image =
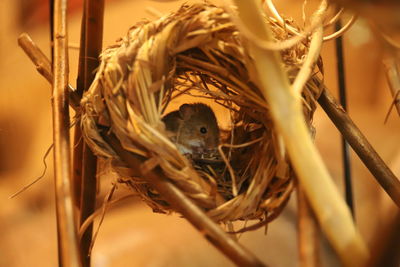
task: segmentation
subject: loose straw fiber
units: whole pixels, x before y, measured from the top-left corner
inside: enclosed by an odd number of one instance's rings
[[[165,175],[212,218],[220,223],[237,220],[258,219],[268,221],[277,216],[287,202],[294,185],[293,176],[282,146],[275,132],[269,112],[268,104],[256,86],[253,70],[246,68],[246,63],[250,58],[228,13],[222,8],[207,4],[183,5],[179,10],[155,21],[142,22],[131,28],[126,36],[103,52],[99,69],[93,83],[81,102],[83,136],[95,154],[112,160],[115,170],[121,174],[121,181],[135,189],[154,210],[160,212],[170,212],[172,208],[146,181],[146,177],[133,177],[110,145],[103,140],[101,133],[109,131],[115,134],[126,150],[146,158],[141,167],[143,172],[159,166]],[[203,164],[195,163],[183,156],[168,138],[161,117],[170,100],[182,93],[205,96],[224,106],[230,110],[234,127],[222,138],[221,158],[226,162]],[[302,57],[307,51],[308,40],[281,52],[289,76],[294,76],[302,63]],[[303,92],[305,116],[310,123],[315,106],[315,99],[321,92],[312,78],[307,84]],[[277,41],[288,39],[292,35],[272,19],[265,19],[271,26]]]

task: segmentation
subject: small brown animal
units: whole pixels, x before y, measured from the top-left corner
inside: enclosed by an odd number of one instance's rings
[[[217,121],[214,113],[210,107],[201,103],[197,103],[193,104],[184,104],[180,106],[179,110],[169,113],[162,118],[163,122],[165,123],[166,129],[170,134],[171,140],[176,143],[179,150],[182,154],[189,154],[198,156],[202,156],[205,154],[215,153],[219,144],[219,135],[220,135]]]

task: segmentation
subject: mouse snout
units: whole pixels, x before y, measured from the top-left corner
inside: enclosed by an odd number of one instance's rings
[[[218,149],[219,141],[219,139],[214,137],[209,137],[208,139],[207,137],[206,143],[205,150],[209,152],[210,152],[214,151]]]

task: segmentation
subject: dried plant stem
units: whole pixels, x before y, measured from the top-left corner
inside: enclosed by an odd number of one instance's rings
[[[95,210],[96,201],[97,183],[96,177],[97,169],[97,159],[90,150],[86,144],[83,144],[82,163],[82,175],[80,193],[81,193],[80,204],[80,217],[79,224],[82,225],[86,220]],[[94,226],[90,225],[85,232],[82,237],[80,241],[81,245],[81,253],[82,259],[84,266],[90,266],[90,255],[89,251],[92,244],[92,232]]]
[[[357,19],[359,17],[356,15],[352,15],[352,16],[348,22],[339,30],[327,36],[324,36],[323,39],[324,42],[329,41],[333,39],[335,39],[341,36],[351,28],[351,27]]]
[[[111,200],[107,201],[107,199],[103,202],[102,207],[98,208],[95,212],[91,214],[81,226],[79,230],[79,237],[82,237],[84,233],[89,226],[94,223],[94,221],[97,217],[101,215],[102,216],[104,215],[104,211],[113,208],[119,204],[127,199],[135,197],[138,197],[138,195],[130,194],[131,195],[126,195],[114,200]]]
[[[77,94],[82,97],[83,92],[87,90],[94,79],[95,71],[99,63],[99,58],[102,48],[103,24],[104,4],[104,0],[85,0],[82,20],[81,33],[79,63],[77,85]],[[74,181],[80,185],[80,224],[81,226],[95,210],[97,182],[96,178],[97,168],[97,158],[85,143],[78,145],[74,151],[75,163],[74,167],[76,175]],[[93,225],[91,223],[87,228],[81,239],[81,255],[84,266],[90,266],[90,251],[92,240]],[[75,141],[77,145],[81,140],[81,132],[77,126],[75,134]],[[81,169],[81,176],[76,172]]]
[[[317,267],[321,265],[319,260],[318,243],[318,226],[315,217],[307,200],[304,192],[299,185],[297,192],[298,212],[298,236],[299,258],[299,266],[304,267]]]
[[[384,64],[387,79],[391,93],[393,98],[393,103],[396,108],[399,115],[400,117],[400,76],[398,66],[396,62],[396,58],[393,56],[387,56],[383,61],[383,66]]]
[[[324,27],[327,27],[332,25],[336,23],[340,18],[344,12],[344,8],[342,6],[337,13],[332,17],[330,21],[324,24]]]
[[[274,50],[279,51],[290,48],[294,46],[302,41],[308,37],[310,33],[314,32],[317,27],[320,27],[322,20],[318,15],[317,17],[321,20],[315,20],[302,31],[304,32],[297,32],[294,27],[290,26],[285,23],[280,24],[286,28],[288,26],[287,30],[291,32],[294,36],[284,40],[278,41],[280,42],[268,41],[260,38],[251,31],[246,28],[241,21],[234,16],[231,17],[235,25],[244,37],[251,39],[261,48],[268,50]],[[226,8],[231,11],[230,14],[234,13],[228,4]],[[278,22],[280,21],[278,18]]]
[[[383,39],[387,44],[391,46],[395,49],[399,50],[400,48],[400,43],[397,41],[392,37],[383,31],[384,30],[378,27],[380,26],[375,25],[373,26],[377,29],[379,36],[380,34],[381,39]]]
[[[151,183],[154,188],[179,212],[213,244],[218,249],[234,262],[238,266],[266,266],[263,263],[247,250],[238,243],[232,239],[198,207],[184,194],[174,185],[169,180],[161,171],[154,170],[140,175],[145,179]],[[135,155],[128,151],[124,150],[116,137],[112,135],[102,135],[109,145],[110,144],[121,159],[133,170],[140,172],[143,159],[140,159],[138,155]]]
[[[304,36],[308,36],[307,32],[314,32],[317,27],[318,23],[322,23],[322,20],[316,20],[311,19],[311,25],[316,25],[316,26],[310,28],[310,30],[306,30],[302,33],[293,27],[287,24],[275,7],[272,0],[265,0],[265,4],[268,9],[271,13],[274,18],[281,24],[279,25],[284,25],[287,29],[289,31],[293,34],[297,36],[301,35]],[[357,15],[353,15],[347,23],[339,30],[329,35],[322,38],[324,42],[332,40],[337,38],[343,35],[347,30],[351,28],[351,27],[357,19]],[[323,29],[335,23],[340,18],[344,11],[344,8],[341,8],[330,21],[324,24]],[[317,10],[317,13],[321,11]]]
[[[67,0],[54,0],[54,56],[53,69],[54,73],[52,105],[53,105],[53,125],[54,147],[54,158],[56,197],[57,229],[58,233],[59,263],[60,266],[81,266],[80,261],[77,236],[76,223],[77,221],[74,216],[73,205],[71,191],[71,166],[69,128],[68,83],[68,59],[67,26],[66,18],[67,8]]]
[[[295,35],[300,35],[300,33],[297,29],[290,25],[285,22],[285,21],[277,10],[272,0],[265,0],[265,6],[268,8],[272,15],[283,27],[284,24],[288,31]]]
[[[269,10],[272,15],[279,23],[281,25],[286,27],[288,31],[295,35],[300,35],[301,33],[295,28],[288,24],[285,20],[280,14],[274,5],[272,0],[265,0],[265,7]],[[334,16],[326,23],[323,24],[324,28],[325,28],[333,24],[340,18],[344,11],[344,8],[340,8]]]
[[[302,113],[302,108],[299,95],[295,95],[290,87],[288,78],[283,70],[279,53],[261,48],[249,40],[248,49],[253,58],[257,59],[254,63],[263,94],[270,104],[271,114],[278,131],[282,136],[294,168],[299,180],[323,230],[345,266],[364,266],[368,259],[369,253],[367,248],[353,222],[351,213],[340,195],[312,141]],[[243,1],[235,0],[241,22],[260,39],[270,41],[271,37],[270,31],[264,21],[257,1]]]
[[[44,77],[45,77],[48,82],[52,83],[53,79],[53,74],[50,60],[46,56],[39,47],[36,46],[36,45],[27,33],[22,33],[18,39],[18,44],[24,51],[35,65],[38,72]],[[70,103],[72,108],[76,110],[79,105],[79,98],[75,92],[74,89],[71,85],[68,85]]]
[[[18,41],[19,46],[24,50],[24,51],[35,65],[38,72],[43,76],[50,82],[52,82],[53,78],[51,62],[47,59],[46,55],[39,49],[27,33],[23,33],[19,36]]]
[[[339,104],[335,100],[326,88],[325,88],[318,101],[321,106],[341,133],[366,166],[374,176],[377,181],[393,200],[398,207],[400,207],[400,182],[397,178],[375,151],[368,141],[357,127]]]
[[[79,210],[81,210],[81,204],[82,184],[82,177],[83,167],[82,169],[83,161],[83,148],[84,144],[80,127],[75,127],[74,130],[74,134],[73,161],[73,189],[74,193],[75,203]]]
[[[307,82],[314,68],[315,63],[319,57],[322,44],[323,34],[323,26],[321,22],[320,25],[316,28],[312,34],[308,53],[307,54],[303,64],[301,68],[292,85],[292,89],[296,96],[300,96],[302,90],[304,86]],[[315,23],[318,21],[322,21],[323,14],[327,11],[327,2],[323,1],[318,9],[313,15],[311,19],[311,23]]]
[[[79,66],[77,82],[77,90],[79,95],[82,95],[85,90],[89,87],[93,80],[95,75],[95,70],[99,64],[99,55],[102,49],[103,27],[104,4],[104,0],[84,0],[84,12],[82,20],[80,45]]]

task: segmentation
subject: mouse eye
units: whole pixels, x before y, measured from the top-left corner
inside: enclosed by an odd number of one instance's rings
[[[203,134],[207,133],[207,129],[205,127],[201,127],[200,130],[201,133]]]

